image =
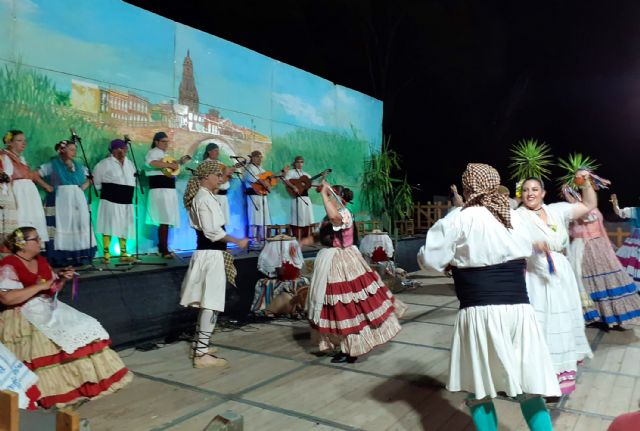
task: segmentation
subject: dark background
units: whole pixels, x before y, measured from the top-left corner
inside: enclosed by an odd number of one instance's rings
[[[467,162],[478,161],[494,164],[506,178],[510,146],[520,139],[534,137],[551,145],[555,156],[564,157],[576,150],[595,158],[603,165],[597,173],[614,181],[612,192],[618,192],[622,205],[637,205],[640,193],[637,188],[640,133],[640,1],[512,1],[350,0],[200,1],[190,0],[156,1],[130,0],[129,3],[233,42],[384,101],[384,133],[391,137],[391,145],[403,156],[403,166],[412,185],[421,185],[414,198],[427,201],[435,194],[448,194],[448,184],[458,181]],[[608,211],[608,191],[600,195],[601,208]],[[555,186],[547,200],[555,200]],[[502,180],[513,190],[512,181]]]

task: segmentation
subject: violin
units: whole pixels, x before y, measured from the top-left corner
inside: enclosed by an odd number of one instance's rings
[[[325,177],[333,170],[329,168],[316,175],[310,178],[306,174],[297,179],[289,179],[286,184],[288,193],[294,198],[302,195],[313,186],[312,183],[316,178]],[[321,189],[321,183],[318,187],[318,193]]]

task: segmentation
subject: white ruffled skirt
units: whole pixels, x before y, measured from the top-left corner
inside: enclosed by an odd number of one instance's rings
[[[474,394],[477,399],[497,396],[498,392],[503,392],[512,397],[522,394],[536,394],[546,396],[560,396],[561,392],[544,336],[537,322],[534,309],[528,303],[514,305],[494,305],[469,307],[459,311],[455,325],[451,348],[450,371],[447,389],[451,391],[466,391]]]

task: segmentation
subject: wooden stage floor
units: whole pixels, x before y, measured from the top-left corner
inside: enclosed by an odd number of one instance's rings
[[[419,272],[412,276],[424,285],[397,295],[411,307],[404,319],[402,332],[391,342],[353,364],[332,364],[329,357],[314,355],[306,322],[283,320],[251,325],[238,329],[217,331],[212,339],[231,364],[227,369],[193,369],[187,355],[188,343],[181,342],[148,352],[126,350],[119,352],[136,376],[132,384],[118,393],[84,404],[77,409],[81,417],[88,418],[92,431],[115,430],[160,430],[201,431],[216,414],[231,410],[243,416],[245,431],[290,430],[472,430],[471,420],[464,405],[464,393],[448,393],[443,387],[447,372],[449,343],[458,304],[450,280],[431,273]],[[632,327],[624,332],[603,332],[596,329],[587,329],[595,356],[580,369],[577,392],[550,405],[555,430],[597,431],[606,429],[614,416],[637,409],[640,395],[640,327]],[[501,430],[526,430],[518,404],[507,399],[500,399],[496,401]]]

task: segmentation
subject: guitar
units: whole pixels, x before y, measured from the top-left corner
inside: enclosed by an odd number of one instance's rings
[[[180,159],[176,159],[171,156],[166,156],[160,160],[165,163],[176,163],[179,165],[177,169],[167,168],[161,168],[161,172],[168,177],[175,177],[179,175],[181,170],[180,166],[181,166],[189,162],[193,158],[188,155],[183,155]]]
[[[287,191],[291,197],[295,198],[302,195],[313,186],[312,181],[318,178],[323,177],[332,172],[332,168],[329,168],[316,175],[310,178],[306,174],[297,179],[288,179],[287,184]]]
[[[251,186],[257,195],[267,195],[271,190],[277,183],[279,178],[283,178],[283,174],[287,172],[289,168],[287,165],[282,171],[280,175],[276,175],[270,171],[266,171],[256,176],[257,181],[251,184]]]

